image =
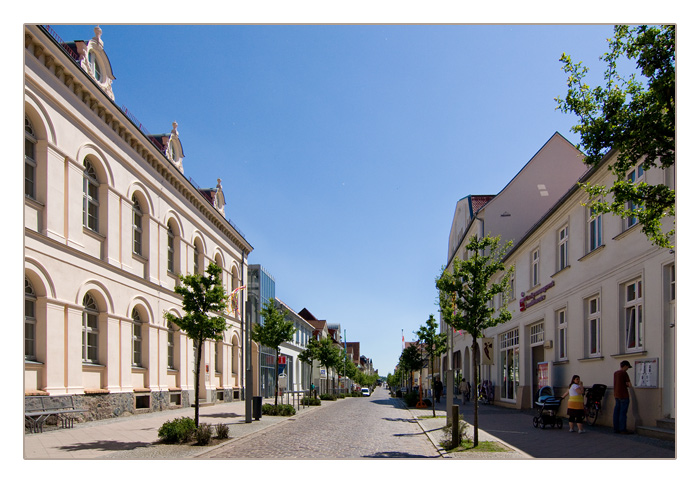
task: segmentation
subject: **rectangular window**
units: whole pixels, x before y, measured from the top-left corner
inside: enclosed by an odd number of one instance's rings
[[[643,181],[644,175],[644,168],[640,165],[635,168],[628,174],[627,179],[629,182],[634,184]],[[623,222],[624,224],[623,229],[629,228],[637,224],[638,220],[636,216],[631,216],[624,219]],[[625,206],[627,210],[631,211],[640,208],[634,202],[628,201]]]
[[[31,299],[25,298],[25,322],[24,326],[25,328],[24,332],[25,348],[25,360],[36,360],[36,336],[35,299]]]
[[[538,285],[540,281],[539,274],[539,248],[534,250],[531,254],[531,269],[532,277],[531,281],[533,287]]]
[[[509,283],[509,300],[512,301],[514,300],[516,296],[515,289],[515,271],[513,271],[510,276]]]
[[[499,334],[499,339],[501,378],[501,398],[506,399],[515,400],[519,384],[519,329],[514,329],[503,334]]]
[[[569,265],[568,258],[568,246],[569,234],[568,225],[559,230],[558,237],[558,254],[557,267],[558,271],[559,271],[565,268]]]
[[[167,342],[167,356],[168,362],[167,360],[168,369],[175,369],[175,333],[170,327],[168,331]]]
[[[625,298],[624,310],[625,324],[625,346],[626,350],[634,351],[643,349],[643,310],[642,283],[639,279],[626,285],[624,290]]]
[[[25,138],[25,195],[35,200],[36,194],[35,190],[36,178],[35,144],[35,143],[32,139]]]
[[[140,210],[134,208],[133,215],[133,252],[138,255],[142,256],[142,218],[143,216]]]
[[[175,267],[174,263],[175,259],[174,252],[174,236],[172,231],[169,227],[168,231],[167,240],[168,247],[167,248],[167,258],[168,256],[167,264],[167,268],[169,273],[175,273]]]
[[[539,323],[535,324],[530,327],[530,344],[531,346],[543,344],[544,340],[544,322]]]
[[[98,363],[98,342],[99,338],[98,327],[98,316],[95,314],[84,312],[83,315],[83,362]]]
[[[594,250],[602,246],[602,214],[597,214],[592,208],[588,208],[588,213],[589,217],[588,222],[588,246],[589,252]]]
[[[132,366],[140,367],[142,363],[142,327],[141,323],[133,322],[132,325]]]
[[[601,355],[600,339],[601,325],[600,327],[601,315],[600,300],[599,296],[595,296],[587,301],[587,313],[586,326],[587,338],[586,340],[587,344],[588,356],[596,357]]]
[[[557,332],[557,352],[559,360],[565,360],[568,358],[567,353],[567,330],[566,309],[563,309],[556,312],[555,316],[556,320]]]

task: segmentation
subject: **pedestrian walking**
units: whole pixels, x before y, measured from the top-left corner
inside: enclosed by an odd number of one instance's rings
[[[462,404],[465,405],[467,400],[467,385],[466,381],[463,377],[462,380],[459,386],[459,390],[462,396]]]
[[[435,394],[436,403],[440,403],[440,397],[442,393],[443,387],[443,385],[439,377],[436,377],[434,383],[434,387],[433,387]]]
[[[572,379],[567,392],[562,398],[569,397],[567,408],[567,414],[569,417],[569,432],[576,432],[575,426],[578,425],[578,433],[580,434],[584,433],[583,424],[585,414],[584,409],[584,389],[579,376],[575,374]]]
[[[628,389],[631,385],[630,379],[627,371],[631,366],[627,360],[623,360],[620,364],[620,369],[614,373],[614,391],[615,405],[613,413],[613,429],[615,433],[626,434],[634,434],[627,430],[626,424],[627,414],[630,402]]]

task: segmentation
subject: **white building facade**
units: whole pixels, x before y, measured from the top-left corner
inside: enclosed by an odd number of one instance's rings
[[[98,26],[90,41],[65,44],[44,27],[25,25],[25,214],[25,394],[71,394],[82,397],[89,420],[142,410],[154,410],[194,404],[193,343],[177,327],[169,326],[162,315],[168,311],[182,317],[181,299],[174,292],[180,274],[202,273],[211,261],[222,267],[225,292],[230,293],[245,283],[251,246],[224,215],[224,201],[220,180],[212,201],[184,176],[183,151],[175,122],[170,133],[160,136],[147,135],[134,120],[114,103],[113,76]],[[230,326],[222,341],[205,343],[202,365],[202,395],[209,401],[239,398],[242,384],[243,339],[240,302],[234,302],[225,315]]]
[[[628,428],[655,427],[658,420],[675,417],[675,392],[676,358],[675,335],[676,320],[675,251],[654,246],[642,232],[636,219],[622,219],[611,214],[594,215],[584,205],[588,195],[574,183],[567,193],[517,240],[505,260],[506,266],[515,266],[510,297],[492,301],[498,309],[504,304],[513,315],[512,321],[487,330],[480,342],[480,371],[482,379],[493,383],[495,403],[516,408],[533,407],[538,388],[545,385],[553,386],[557,395],[564,393],[574,375],[579,375],[584,385],[604,384],[608,387],[599,424],[611,425],[614,400],[612,394],[613,374],[624,359],[632,364],[629,374],[632,382]],[[675,169],[644,171],[638,166],[630,170],[629,177],[652,184],[665,184],[675,189]],[[615,178],[607,168],[615,160],[612,152],[600,166],[587,172],[581,181],[611,186]],[[466,355],[461,369],[470,378],[470,339],[465,345],[454,345]],[[664,229],[671,229],[673,220],[666,220]],[[492,349],[488,355],[484,353],[484,342]]]

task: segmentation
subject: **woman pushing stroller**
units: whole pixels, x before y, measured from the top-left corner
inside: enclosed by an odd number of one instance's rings
[[[578,434],[584,433],[583,424],[585,415],[584,406],[584,388],[578,375],[573,375],[568,391],[563,395],[562,399],[568,395],[569,397],[567,409],[567,414],[569,417],[569,432],[575,432],[575,425],[578,425]]]

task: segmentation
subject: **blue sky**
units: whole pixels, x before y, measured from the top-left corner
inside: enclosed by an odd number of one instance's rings
[[[185,174],[202,187],[214,187],[221,177],[227,201],[226,213],[254,247],[248,262],[262,264],[275,277],[277,296],[296,311],[306,307],[318,318],[341,324],[349,341],[358,341],[382,376],[393,370],[400,354],[402,328],[407,341],[431,313],[437,316],[435,278],[447,258],[447,241],[456,201],[469,194],[497,194],[557,130],[575,144],[578,138],[569,131],[575,119],[556,110],[555,96],[566,95],[566,76],[558,59],[564,51],[596,71],[612,30],[610,25],[563,26],[549,25],[263,25],[135,26],[102,24],[102,38],[114,72],[115,103],[126,107],[152,133],[168,132],[176,120],[185,153]],[[94,24],[73,26],[51,25],[64,41],[92,38]]]

